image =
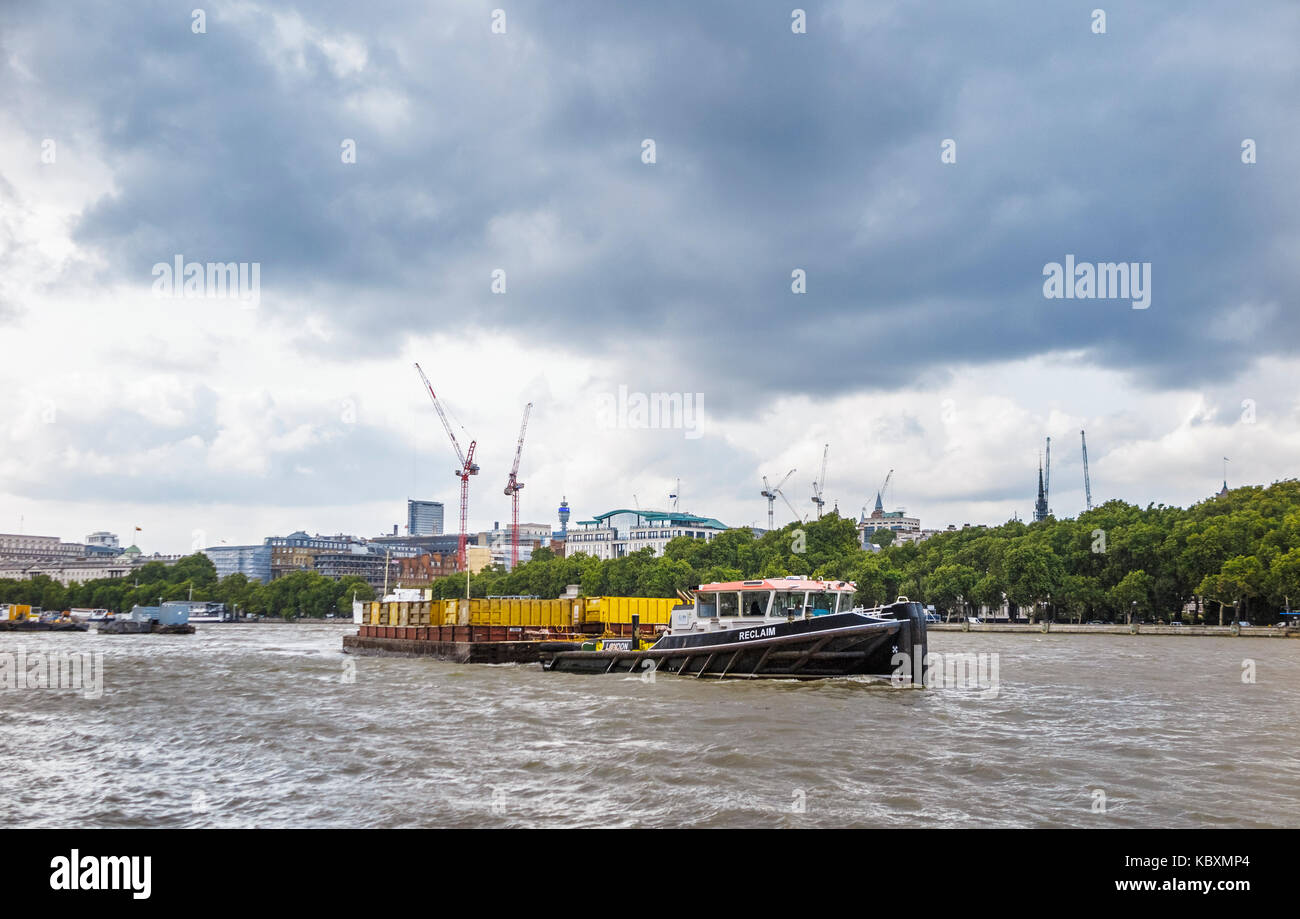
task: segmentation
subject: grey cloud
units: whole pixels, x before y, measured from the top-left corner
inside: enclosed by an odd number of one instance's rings
[[[1253,45],[1300,37],[1296,10],[1281,2],[1243,8],[1218,2],[1111,10],[1108,35],[1091,35],[1086,12],[1017,1],[979,9],[958,3],[896,8],[872,25],[855,25],[856,5],[812,11],[808,36],[789,34],[789,4],[512,5],[508,36],[489,35],[486,10],[410,11],[400,5],[315,4],[298,8],[311,29],[363,39],[369,63],[361,74],[337,76],[320,50],[307,47],[301,71],[261,52],[271,21],[210,14],[209,35],[193,37],[173,6],[96,7],[96,29],[73,27],[82,12],[19,7],[0,16],[42,81],[22,115],[67,104],[95,125],[122,194],[98,201],[77,229],[80,242],[104,250],[117,274],[146,284],[152,263],[172,256],[263,261],[263,307],[272,315],[303,307],[324,313],[362,348],[391,349],[404,334],[476,326],[608,355],[633,387],[711,392],[711,410],[743,413],[754,396],[888,388],[943,379],[948,367],[1072,349],[1156,388],[1242,372],[1256,355],[1291,351],[1297,339],[1294,211],[1295,70],[1242,69]],[[1082,261],[1152,261],[1155,287],[1152,309],[1134,312],[1126,302],[1044,300],[1041,267],[1072,252]],[[1245,302],[1279,304],[1270,323],[1205,355],[1205,329],[1226,310]],[[366,92],[406,98],[410,120],[367,126]],[[1237,145],[1248,135],[1260,141],[1260,163],[1242,166]],[[510,293],[494,297],[487,286],[492,268],[507,268]],[[339,163],[341,138],[357,138],[358,164]],[[958,165],[940,165],[939,142],[957,139]],[[658,141],[659,163],[639,162],[642,137]],[[808,294],[790,293],[792,268],[808,270]]]

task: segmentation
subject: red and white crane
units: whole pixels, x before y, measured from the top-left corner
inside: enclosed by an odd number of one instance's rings
[[[445,412],[436,395],[428,379],[417,362],[415,366],[430,396],[460,462],[460,468],[453,472],[461,481],[461,493],[460,524],[458,546],[458,561],[461,571],[467,570],[466,552],[468,507],[469,477],[479,473],[480,468],[473,460],[477,441],[471,440],[467,454],[462,451]]]
[[[503,494],[512,498],[511,561],[510,570],[514,570],[518,563],[519,547],[519,502],[518,493],[525,485],[517,479],[525,434],[532,406],[531,402],[526,405],[517,441],[516,451],[513,464]]]

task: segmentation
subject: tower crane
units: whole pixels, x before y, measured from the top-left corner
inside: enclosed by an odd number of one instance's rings
[[[511,560],[510,570],[514,570],[518,563],[519,545],[519,503],[518,492],[525,485],[517,479],[525,434],[532,406],[530,401],[525,408],[519,433],[514,461],[503,493],[512,498]]]
[[[774,529],[774,502],[778,495],[789,505],[788,501],[780,489],[796,470],[792,468],[775,488],[770,487],[766,476],[762,476],[764,487],[760,494],[768,500],[768,530]],[[794,516],[799,520],[799,515],[795,512]]]
[[[883,496],[891,479],[894,470],[891,468],[888,472],[886,478],[878,491],[877,495],[876,510],[883,512]],[[867,515],[866,505],[864,505],[861,514],[864,519]]]
[[[1085,432],[1081,430],[1081,436],[1082,456],[1085,488],[1086,510],[1091,510],[1093,506],[1092,504],[1088,463]]]
[[[460,526],[458,544],[458,562],[461,570],[467,570],[466,550],[469,483],[470,476],[479,474],[481,468],[473,461],[477,441],[470,439],[468,453],[462,452],[446,414],[429,381],[417,362],[415,367],[427,390],[460,462],[460,468],[452,473],[461,479],[460,504]]]
[[[821,519],[824,503],[823,494],[829,444],[826,444],[824,448],[820,478],[813,483],[813,494],[812,501],[817,508],[816,513],[817,519]]]

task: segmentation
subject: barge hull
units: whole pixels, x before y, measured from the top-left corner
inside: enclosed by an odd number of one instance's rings
[[[428,657],[458,663],[484,663],[493,664],[516,663],[535,663],[539,661],[539,647],[546,643],[538,641],[445,641],[412,638],[376,637],[361,635],[345,635],[343,639],[343,652],[365,656]]]

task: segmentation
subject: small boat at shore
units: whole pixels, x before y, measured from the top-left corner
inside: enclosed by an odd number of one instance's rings
[[[0,631],[87,631],[87,626],[66,614],[55,611],[44,611],[39,607],[23,604],[0,604]]]
[[[134,606],[129,614],[97,623],[96,631],[101,634],[193,634],[195,630],[194,626],[189,624],[189,604],[185,602],[163,602],[161,606],[153,607]]]
[[[28,619],[24,620],[0,620],[0,631],[88,631],[88,626],[69,619],[55,619],[49,620]]]
[[[762,678],[809,679],[861,675],[902,678],[905,683],[921,685],[921,669],[926,653],[926,623],[923,605],[901,596],[893,603],[871,609],[853,608],[854,582],[788,577],[701,585],[692,604],[674,608],[670,627],[652,644],[644,648],[636,627],[632,636],[579,644],[548,641],[540,650],[543,667],[549,671],[577,673],[638,673],[654,671],[684,676],[745,679]]]

